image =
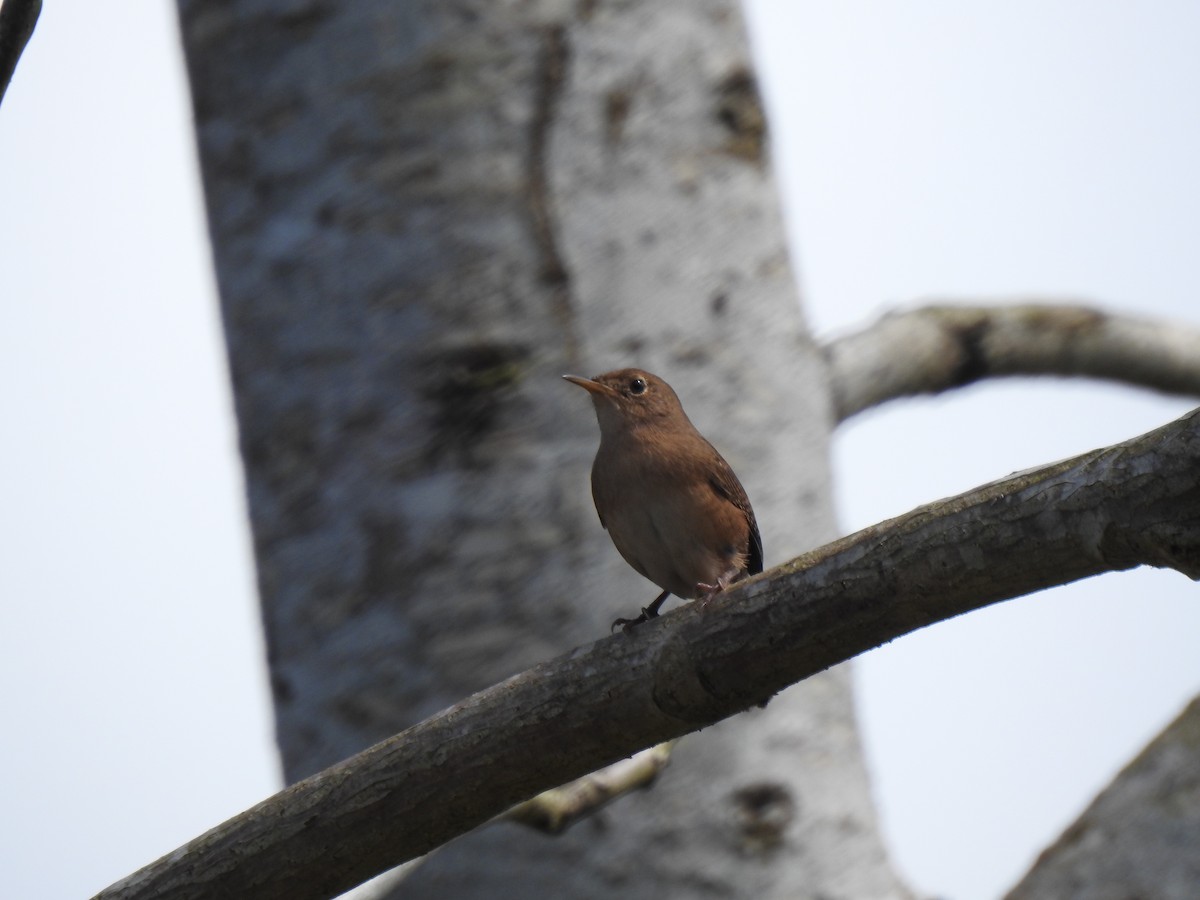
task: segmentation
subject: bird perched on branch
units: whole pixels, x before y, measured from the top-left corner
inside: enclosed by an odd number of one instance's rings
[[[736,580],[763,571],[763,549],[755,517],[745,491],[729,464],[692,425],[673,389],[659,377],[638,369],[621,369],[590,379],[567,374],[564,378],[590,392],[602,435],[591,473],[593,499],[602,524],[623,558],[639,573],[662,588],[662,593],[634,619],[617,619],[612,626],[628,629],[657,615],[668,595],[706,601]]]

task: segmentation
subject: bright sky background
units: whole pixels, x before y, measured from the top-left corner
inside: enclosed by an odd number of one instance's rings
[[[3,627],[0,631],[0,810],[0,896],[85,897],[276,790],[278,779],[234,434],[172,3],[102,4],[73,0],[48,4],[0,112],[0,400],[7,422],[0,473]],[[935,296],[973,299],[1029,293],[1088,298],[1113,309],[1198,323],[1196,234],[1200,209],[1200,6],[1184,1],[1137,5],[1111,0],[1017,0],[1002,4],[753,1],[751,5],[807,312],[819,335],[845,331],[892,307]],[[865,731],[886,831],[899,866],[918,891],[961,900],[997,898],[1119,768],[1200,690],[1198,588],[1174,572],[1135,572],[1041,594],[936,626],[869,655],[858,669]],[[846,531],[1014,471],[1123,439],[1165,423],[1190,407],[1133,390],[1042,381],[986,386],[936,400],[899,403],[844,426],[835,446],[836,488]]]

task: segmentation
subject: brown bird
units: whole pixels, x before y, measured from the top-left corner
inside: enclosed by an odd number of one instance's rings
[[[591,473],[593,499],[602,524],[623,558],[638,572],[664,590],[636,619],[617,619],[612,626],[629,628],[657,615],[662,604],[671,593],[683,599],[710,598],[736,580],[763,571],[763,550],[756,520],[745,491],[728,463],[691,423],[673,389],[662,379],[639,369],[622,369],[588,379],[570,374],[562,377],[590,392],[602,435]]]

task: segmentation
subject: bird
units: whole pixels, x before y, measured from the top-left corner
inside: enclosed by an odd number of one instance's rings
[[[618,552],[632,568],[663,590],[635,619],[616,619],[611,627],[626,630],[657,616],[664,601],[672,594],[683,599],[700,599],[705,603],[735,581],[763,570],[763,547],[755,516],[746,492],[730,465],[690,422],[674,390],[665,380],[639,368],[624,368],[588,378],[564,374],[565,379],[589,392],[600,428],[600,443],[591,471],[592,495],[602,527],[607,530]]]

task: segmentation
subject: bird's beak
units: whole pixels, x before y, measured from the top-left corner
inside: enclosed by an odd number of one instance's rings
[[[583,388],[594,395],[606,396],[612,398],[617,397],[617,392],[609,386],[588,378],[574,375],[562,375],[564,379]]]

